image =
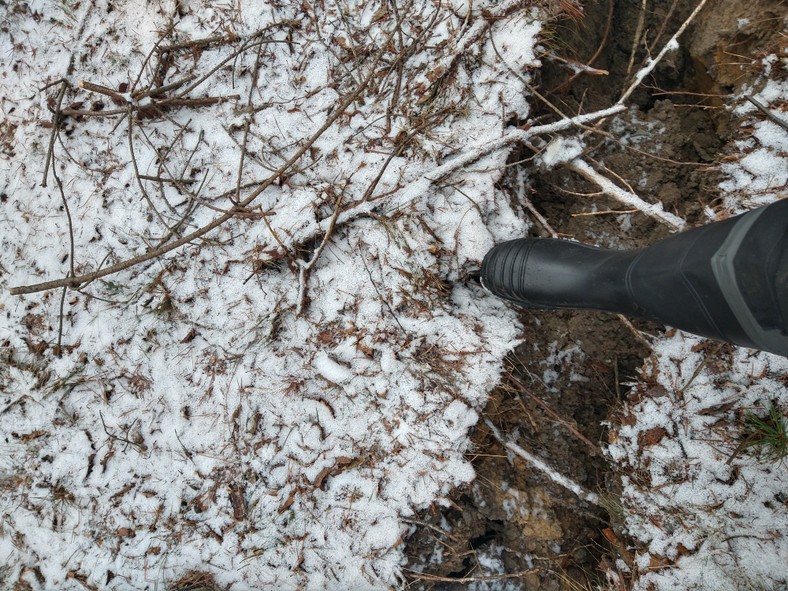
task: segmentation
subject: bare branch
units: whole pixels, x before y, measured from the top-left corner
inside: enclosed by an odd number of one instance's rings
[[[660,205],[647,203],[634,193],[618,186],[590,166],[587,162],[578,158],[565,165],[597,185],[607,194],[626,205],[637,209],[649,216],[665,224],[675,231],[684,230],[687,223],[681,218],[664,210]]]
[[[554,482],[572,492],[582,499],[597,506],[602,506],[598,495],[586,490],[580,485],[567,477],[559,473],[539,458],[525,450],[513,442],[505,440],[497,428],[489,419],[485,419],[485,423],[491,431],[494,437],[505,447],[527,461],[530,465],[541,472]]]

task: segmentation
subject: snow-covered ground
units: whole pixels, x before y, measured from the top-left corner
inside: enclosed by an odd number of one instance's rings
[[[384,588],[398,582],[406,526],[400,519],[443,499],[455,487],[473,480],[466,437],[519,334],[515,312],[464,279],[493,244],[526,231],[524,212],[496,187],[509,149],[491,154],[461,173],[426,181],[425,174],[469,146],[499,138],[509,120],[528,116],[524,83],[540,30],[539,14],[517,2],[452,3],[363,1],[315,3],[56,2],[14,2],[2,9],[1,283],[0,464],[0,588],[24,581],[38,589],[153,588],[199,570],[225,588]],[[11,296],[8,288],[109,268],[207,226],[236,207],[221,226],[166,254],[74,289]],[[53,142],[53,110],[66,113]]]
[[[529,224],[524,206],[498,187],[512,142],[444,176],[433,172],[476,147],[496,142],[528,114],[526,85],[544,15],[523,2],[342,1],[313,3],[104,0],[71,3],[36,0],[5,3],[0,14],[0,446],[0,587],[43,589],[155,589],[203,575],[227,589],[386,588],[400,584],[406,518],[473,479],[467,435],[501,373],[503,356],[519,339],[516,313],[466,279],[492,244],[524,234]],[[641,589],[683,588],[683,576],[705,589],[723,573],[745,572],[765,588],[786,578],[786,468],[734,453],[741,409],[759,410],[771,399],[786,407],[786,359],[741,350],[717,373],[696,339],[677,334],[656,345],[652,366],[609,452],[621,470],[646,479],[628,481],[624,501],[630,532],[651,551],[636,558]],[[751,107],[740,107],[755,129],[746,157],[730,165],[727,210],[736,211],[779,197],[785,138]],[[8,289],[69,276],[92,278],[78,288],[11,295]],[[748,182],[769,182],[751,204],[740,197]],[[786,92],[767,85],[759,95],[767,108]],[[123,268],[124,262],[159,250],[162,254]]]

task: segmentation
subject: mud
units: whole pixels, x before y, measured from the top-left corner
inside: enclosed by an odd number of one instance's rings
[[[414,532],[407,542],[409,589],[462,589],[553,590],[588,589],[603,581],[605,570],[614,566],[626,541],[617,515],[617,482],[601,452],[606,435],[602,423],[616,411],[649,351],[644,334],[664,331],[662,326],[640,321],[630,324],[613,314],[583,312],[523,311],[524,342],[507,360],[509,376],[493,394],[484,413],[503,432],[516,435],[516,442],[603,499],[606,510],[583,502],[519,460],[512,461],[482,422],[473,433],[473,463],[479,477],[469,489],[455,492],[450,509],[434,508],[414,520]],[[647,201],[658,202],[692,224],[705,222],[704,208],[717,209],[718,168],[732,131],[728,111],[723,107],[726,96],[754,79],[758,71],[747,64],[779,37],[785,5],[778,0],[718,0],[711,3],[682,38],[681,49],[668,56],[631,97],[632,110],[605,123],[610,135],[597,137],[587,155],[616,173]],[[685,19],[696,3],[649,0],[644,14],[639,0],[587,1],[584,18],[557,23],[546,56],[536,84],[542,94],[565,114],[596,110],[616,102],[643,58],[656,53]],[[556,233],[591,244],[621,248],[645,246],[669,234],[669,230],[639,213],[620,213],[624,208],[566,169],[540,172],[528,164],[529,199]],[[575,76],[566,61],[584,63],[606,74]],[[554,112],[544,104],[536,104],[536,115],[552,121]],[[534,222],[533,235],[548,236],[551,230]],[[638,28],[643,31],[632,58],[633,39]],[[533,156],[527,151],[516,158]]]

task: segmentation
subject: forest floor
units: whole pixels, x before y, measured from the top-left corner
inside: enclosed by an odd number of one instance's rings
[[[553,466],[603,499],[602,506],[593,506],[550,480],[543,472],[508,454],[483,423],[475,430],[473,464],[479,476],[472,486],[454,496],[455,506],[421,516],[429,526],[420,528],[407,544],[411,563],[423,565],[430,576],[413,575],[412,589],[578,590],[610,585],[612,589],[630,589],[639,584],[632,556],[648,547],[626,534],[620,468],[602,452],[619,427],[627,403],[638,400],[653,351],[652,342],[665,332],[663,326],[603,312],[530,310],[521,312],[526,341],[507,357],[507,379],[492,394],[485,413],[501,429],[511,431]],[[761,71],[756,59],[771,48],[786,48],[784,2],[712,2],[704,16],[681,37],[682,49],[660,65],[633,98],[634,108],[605,125],[619,142],[600,140],[592,154],[642,195],[647,195],[692,225],[708,222],[706,211],[724,212],[732,197],[719,187],[725,180],[724,163],[736,158],[735,140],[741,138],[741,115],[732,111],[732,96],[750,92]],[[582,18],[564,20],[556,27],[554,47],[557,59],[546,59],[539,73],[539,92],[566,113],[591,111],[613,102],[631,75],[632,38],[645,30],[643,42],[655,48],[660,33],[676,30],[693,6],[667,1],[648,2],[645,14],[638,2],[588,2]],[[667,227],[599,192],[596,186],[564,168],[532,174],[528,196],[549,227],[536,223],[530,233],[537,237],[559,236],[609,248],[636,248],[649,245],[671,233]],[[713,347],[704,362],[730,368],[730,349]],[[772,170],[778,180],[772,187],[778,197],[786,197],[785,160]],[[783,567],[774,569],[776,583],[761,582],[763,589],[779,588],[787,573]],[[777,367],[777,398],[785,402],[785,370]],[[685,577],[680,588],[717,589]],[[598,71],[579,75],[567,63],[590,65]],[[551,113],[551,107],[534,98],[539,114]],[[673,560],[662,560],[658,568],[676,568]],[[786,112],[785,94],[774,105]],[[533,157],[526,150],[512,159]]]
[[[11,1],[0,6],[0,410],[0,588],[17,590],[444,589],[547,591],[702,589],[783,589],[788,582],[788,477],[785,460],[753,452],[753,417],[766,420],[774,408],[778,435],[786,429],[788,360],[714,343],[647,322],[594,312],[522,311],[481,290],[478,264],[492,245],[518,236],[556,236],[605,247],[631,248],[786,197],[788,82],[785,4],[782,0],[408,1],[361,0],[312,3],[92,1],[67,3]],[[538,470],[510,453],[516,443],[553,468]],[[582,487],[584,500],[554,482],[557,472]],[[576,172],[583,166],[618,189],[601,188]]]

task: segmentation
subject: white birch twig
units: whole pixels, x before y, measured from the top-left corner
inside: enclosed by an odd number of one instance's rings
[[[668,226],[675,231],[686,229],[686,222],[681,218],[664,210],[660,204],[652,204],[645,201],[633,192],[622,188],[595,170],[586,162],[580,158],[576,158],[565,165],[598,186],[607,194],[622,203],[636,209]]]
[[[497,140],[488,141],[467,151],[461,155],[432,170],[423,176],[430,182],[435,182],[451,173],[472,163],[489,154],[515,143],[521,143],[537,135],[553,133],[608,117],[625,110],[624,105],[617,104],[609,108],[569,118],[562,119],[553,123],[523,129],[517,128],[506,133]]]
[[[597,506],[601,506],[600,500],[598,495],[587,490],[577,483],[569,478],[559,473],[542,460],[510,441],[505,440],[497,428],[489,419],[485,419],[485,422],[497,440],[508,449],[525,460],[532,466],[550,478],[551,480],[572,492],[582,499]]]

